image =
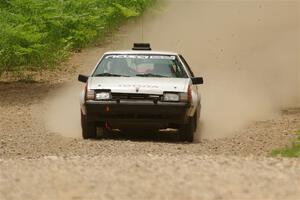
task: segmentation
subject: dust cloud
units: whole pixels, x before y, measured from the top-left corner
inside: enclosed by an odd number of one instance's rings
[[[81,135],[80,109],[79,96],[80,91],[82,87],[77,84],[69,83],[58,89],[54,92],[51,92],[51,97],[48,98],[45,104],[47,111],[45,117],[46,124],[46,128],[51,132],[60,134],[67,137],[80,137]]]
[[[91,70],[97,59],[106,49],[129,49],[133,42],[150,42],[153,49],[176,51],[182,53],[198,76],[204,76],[205,85],[198,86],[202,97],[202,111],[201,115],[202,135],[209,139],[229,136],[255,120],[265,120],[277,117],[282,109],[297,106],[300,102],[300,1],[294,1],[219,1],[182,1],[170,0],[161,2],[155,7],[151,9],[141,18],[131,21],[119,30],[117,34],[110,37],[111,42],[101,49],[96,47],[98,53],[93,53],[96,49],[89,50],[83,55],[78,55],[71,59],[71,62],[80,61],[80,68],[87,72]],[[75,82],[57,92],[48,101],[50,113],[46,120],[50,130],[64,135],[75,136],[80,136],[79,109],[79,98],[80,84]]]

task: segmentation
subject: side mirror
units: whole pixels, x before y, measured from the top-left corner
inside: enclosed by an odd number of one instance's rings
[[[85,83],[87,82],[89,77],[84,75],[79,74],[78,79],[78,81]]]
[[[192,83],[193,85],[197,85],[205,83],[204,82],[202,77],[193,77],[192,79],[191,77]]]

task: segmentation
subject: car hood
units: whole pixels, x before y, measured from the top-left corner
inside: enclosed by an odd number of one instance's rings
[[[155,94],[162,94],[167,91],[172,92],[186,92],[188,87],[189,82],[189,78],[168,78],[146,77],[90,77],[88,81],[88,88],[96,90],[105,90],[107,89],[114,93],[132,93]]]

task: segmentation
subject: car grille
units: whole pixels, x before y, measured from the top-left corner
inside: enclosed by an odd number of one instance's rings
[[[128,100],[161,100],[162,96],[160,95],[143,94],[132,94],[116,93],[112,93],[112,99],[115,100],[125,100],[123,99]]]

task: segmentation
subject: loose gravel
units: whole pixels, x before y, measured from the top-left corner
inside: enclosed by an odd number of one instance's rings
[[[101,54],[108,49],[128,47],[132,40],[140,37],[141,29],[134,24],[128,24],[127,35],[113,36],[109,38],[115,42],[99,47],[88,48],[73,56],[60,70],[35,72],[37,83],[14,82],[12,77],[5,75],[6,79],[0,83],[0,200],[48,200],[141,199],[209,199],[220,200],[225,199],[248,200],[296,200],[300,199],[300,158],[287,159],[270,157],[270,153],[273,149],[287,146],[295,136],[295,131],[300,129],[300,109],[290,109],[282,112],[280,116],[271,120],[255,121],[225,137],[217,139],[204,139],[200,142],[191,144],[178,142],[176,134],[167,133],[131,135],[111,134],[104,139],[86,140],[79,138],[69,138],[49,130],[44,122],[44,115],[52,93],[65,88],[65,82],[73,84],[75,72],[87,72],[92,68]],[[151,22],[143,23],[145,38],[150,37],[154,40],[154,44],[184,51],[194,64],[200,64],[200,59],[203,66],[195,66],[195,73],[203,74],[211,87],[206,87],[207,96],[213,97],[210,106],[215,113],[205,113],[214,116],[223,111],[214,108],[214,102],[232,103],[232,99],[239,103],[231,116],[239,118],[239,109],[251,112],[252,106],[245,110],[243,106],[247,106],[260,95],[267,96],[263,90],[258,93],[259,87],[265,87],[276,95],[278,90],[281,97],[286,97],[293,91],[289,84],[294,79],[288,78],[277,79],[281,72],[268,73],[273,66],[289,66],[293,64],[293,55],[299,56],[293,47],[296,41],[292,41],[294,34],[299,36],[294,24],[299,24],[299,18],[294,18],[298,3],[293,1],[275,3],[258,1],[236,2],[228,5],[221,1],[209,2],[202,1],[200,6],[193,1],[185,2],[177,1],[169,4],[161,16],[157,20],[157,13],[150,16]],[[241,84],[242,91],[231,91],[232,87],[242,82],[244,78],[251,79],[251,88]],[[199,19],[200,27],[191,27],[194,21],[183,19],[188,16]],[[226,90],[222,87],[234,76],[236,82]],[[178,40],[177,35],[186,35],[187,30],[193,30],[192,36],[180,37],[184,42]],[[180,17],[181,26],[186,27],[180,29],[171,22]],[[264,80],[263,85],[253,85],[257,78]],[[282,85],[289,85],[285,90],[277,88],[280,81]],[[271,87],[271,77],[275,77],[277,85]],[[223,93],[218,93],[222,100],[215,98],[216,90]],[[158,35],[156,30],[161,28],[165,31]],[[218,122],[209,124],[218,127]],[[189,38],[198,37],[197,42]],[[197,10],[192,12],[183,9]],[[221,135],[216,132],[211,135]],[[272,38],[269,34],[271,29]]]
[[[244,158],[228,156],[207,156],[187,155],[159,156],[148,153],[144,155],[134,156],[86,156],[66,157],[48,156],[37,159],[9,159],[0,161],[0,199],[100,199],[224,199],[281,199],[296,200],[300,195],[300,159],[281,159],[248,157]]]

